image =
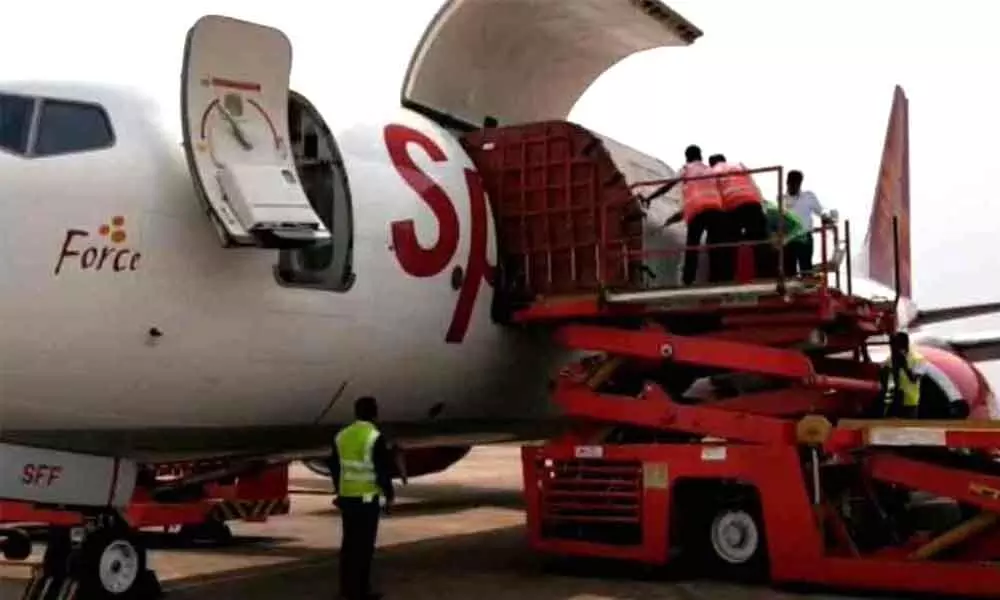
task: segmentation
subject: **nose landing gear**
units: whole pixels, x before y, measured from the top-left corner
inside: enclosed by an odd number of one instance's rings
[[[83,527],[66,528],[62,527],[50,530],[48,543],[42,566],[25,591],[22,600],[116,600],[151,599],[161,596],[160,585],[154,572],[147,569],[146,550],[135,531],[117,516],[102,515],[96,518],[88,519]]]

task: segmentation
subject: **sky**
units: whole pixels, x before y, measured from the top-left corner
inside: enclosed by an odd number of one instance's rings
[[[997,76],[1000,71],[1000,42],[992,28],[1000,15],[1000,5],[980,0],[951,0],[948,4],[894,0],[674,0],[667,3],[706,33],[692,47],[655,49],[627,59],[602,76],[579,101],[569,118],[678,167],[685,147],[692,142],[752,166],[782,165],[805,172],[805,187],[814,191],[824,204],[852,220],[858,241],[866,228],[894,85],[902,84],[910,100],[911,187],[915,297],[925,307],[1000,299],[992,239],[1000,229],[997,190],[990,179],[1000,119]],[[287,32],[294,45],[293,83],[316,103],[335,129],[397,108],[400,84],[411,53],[441,0],[283,0],[277,15],[273,3],[256,0],[179,0],[169,5],[111,0],[50,0],[44,3],[16,3],[4,8],[0,79],[113,77],[124,70],[149,80],[152,87],[175,97],[181,49],[187,28],[203,13],[226,14],[273,25]],[[295,68],[330,72],[328,80],[296,83]],[[1000,319],[978,319],[971,326],[1000,327]],[[760,181],[766,192],[774,188],[770,181]]]
[[[854,222],[856,233],[866,229],[894,85],[902,85],[910,101],[911,196],[915,296],[922,305],[934,306],[1000,297],[1000,279],[991,276],[995,259],[983,241],[1000,229],[997,195],[991,182],[993,143],[1000,132],[999,85],[994,74],[1000,72],[1000,41],[988,27],[1000,14],[1000,7],[984,2],[956,0],[945,4],[884,0],[753,0],[679,0],[669,3],[706,33],[689,48],[656,50],[633,58],[611,72],[578,104],[574,117],[597,126],[621,141],[680,163],[684,146],[692,142],[755,166],[779,164],[805,172],[805,186]],[[623,102],[653,120],[615,119],[613,105]],[[637,87],[649,93],[630,94]]]

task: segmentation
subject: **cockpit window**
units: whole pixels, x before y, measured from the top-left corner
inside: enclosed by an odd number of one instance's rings
[[[104,110],[98,106],[73,102],[50,100],[44,100],[41,111],[38,134],[34,149],[34,156],[47,156],[107,148],[114,144],[114,136],[110,122]]]
[[[0,147],[8,151],[22,154],[27,151],[35,101],[33,98],[4,94],[0,94]]]

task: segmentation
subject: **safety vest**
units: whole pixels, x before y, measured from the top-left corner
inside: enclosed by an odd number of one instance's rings
[[[898,381],[902,397],[902,403],[905,408],[917,408],[920,403],[920,379],[925,373],[927,364],[923,356],[911,349],[907,356],[907,365],[916,378],[912,379],[901,370],[896,373],[891,373],[892,361],[890,356],[883,364],[883,368],[890,369],[890,374],[883,402],[888,405],[892,403]]]
[[[729,211],[743,205],[755,203],[760,204],[762,200],[760,193],[746,167],[741,164],[731,164],[722,162],[712,167],[713,172],[720,173],[733,173],[725,177],[718,178],[717,183],[721,197],[723,210]]]
[[[716,180],[709,178],[690,181],[684,181],[682,186],[683,202],[683,216],[686,223],[690,223],[693,218],[704,211],[713,209],[722,210],[722,200]],[[688,163],[681,169],[680,177],[693,177],[711,174],[711,169],[703,163]]]
[[[372,423],[359,420],[340,431],[335,440],[340,464],[340,479],[337,492],[339,496],[361,498],[368,503],[381,492],[377,483],[373,454],[374,445],[380,435],[379,431]]]

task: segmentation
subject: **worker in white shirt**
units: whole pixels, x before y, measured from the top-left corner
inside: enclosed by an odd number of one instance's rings
[[[806,190],[802,190],[803,176],[802,172],[797,170],[790,170],[786,179],[786,187],[787,191],[783,198],[784,209],[793,213],[802,223],[808,232],[812,230],[812,216],[818,217],[824,222],[836,221],[837,215],[837,210],[826,212],[813,192]],[[804,274],[812,270],[813,242],[813,237],[810,233],[803,238],[806,248],[798,254],[798,272]]]

